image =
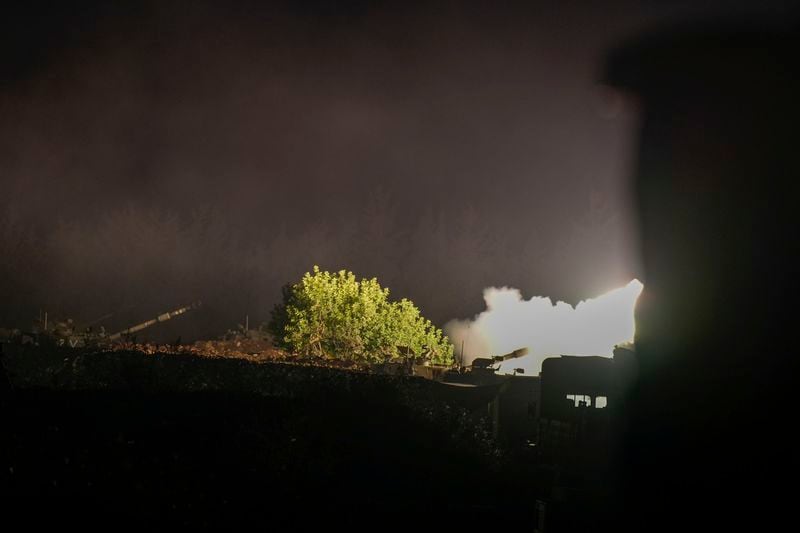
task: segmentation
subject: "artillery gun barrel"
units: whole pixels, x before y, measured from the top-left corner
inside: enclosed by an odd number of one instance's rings
[[[107,338],[111,341],[117,340],[126,335],[130,335],[147,328],[158,323],[164,322],[182,314],[190,310],[195,309],[200,306],[199,302],[179,308],[173,311],[167,312],[160,315],[155,318],[133,326],[113,334]]]
[[[487,357],[480,357],[473,360],[471,366],[472,369],[484,370],[489,369],[496,371],[495,364],[512,359],[518,358],[528,354],[528,348],[521,348],[503,355]]]
[[[498,356],[494,356],[492,359],[496,362],[500,362],[518,358],[528,354],[529,351],[527,347],[518,349],[506,354]]]

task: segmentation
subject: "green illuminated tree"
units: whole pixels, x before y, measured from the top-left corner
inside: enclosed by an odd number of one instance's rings
[[[382,288],[376,278],[357,280],[353,273],[343,270],[333,273],[321,270],[316,265],[311,273],[306,273],[299,282],[285,288],[283,302],[273,313],[271,327],[276,336],[289,348],[296,352],[308,355],[339,358],[368,362],[383,362],[398,358],[408,351],[416,357],[428,356],[436,363],[448,364],[453,362],[453,347],[440,329],[421,316],[415,305],[410,300],[389,301],[389,288]]]

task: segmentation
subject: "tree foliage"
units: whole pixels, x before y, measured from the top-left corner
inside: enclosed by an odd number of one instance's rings
[[[429,356],[436,363],[450,364],[453,360],[453,346],[437,327],[421,316],[416,306],[410,300],[389,301],[389,288],[382,288],[376,278],[357,280],[352,272],[343,270],[333,273],[321,270],[316,265],[312,272],[306,273],[299,282],[283,289],[283,301],[273,312],[271,327],[277,338],[282,340],[289,349],[308,355],[353,359],[368,362],[383,362],[409,354],[415,357]]]

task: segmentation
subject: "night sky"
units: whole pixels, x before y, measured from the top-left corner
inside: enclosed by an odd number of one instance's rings
[[[620,100],[597,84],[606,51],[647,27],[732,7],[721,1],[700,11],[689,2],[534,3],[440,2],[435,8],[409,2],[379,5],[367,2],[238,2],[77,2],[53,10],[30,1],[0,17],[0,295],[0,324],[25,326],[41,309],[87,322],[112,311],[118,326],[199,299],[206,303],[203,312],[172,330],[191,336],[216,336],[248,314],[254,322],[266,320],[282,286],[317,264],[326,269],[349,268],[359,276],[376,277],[398,297],[411,297],[434,323],[481,312],[484,286],[517,286],[525,296],[542,295],[575,303],[640,277],[629,185],[637,120],[635,105]],[[763,10],[780,14],[778,2]]]

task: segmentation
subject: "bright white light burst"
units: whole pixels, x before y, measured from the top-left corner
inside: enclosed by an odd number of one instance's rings
[[[534,297],[525,301],[519,290],[511,288],[488,288],[483,291],[487,309],[471,320],[452,320],[444,328],[456,348],[456,358],[460,356],[462,341],[465,347],[465,365],[476,357],[505,354],[519,348],[529,348],[529,354],[521,358],[504,362],[499,371],[509,373],[516,368],[524,368],[526,375],[538,375],[544,358],[559,355],[590,355],[611,356],[615,345],[632,341],[635,333],[634,314],[635,303],[643,288],[642,283],[635,279],[624,286],[597,297],[579,302],[575,307],[560,301],[554,305],[549,297]]]

